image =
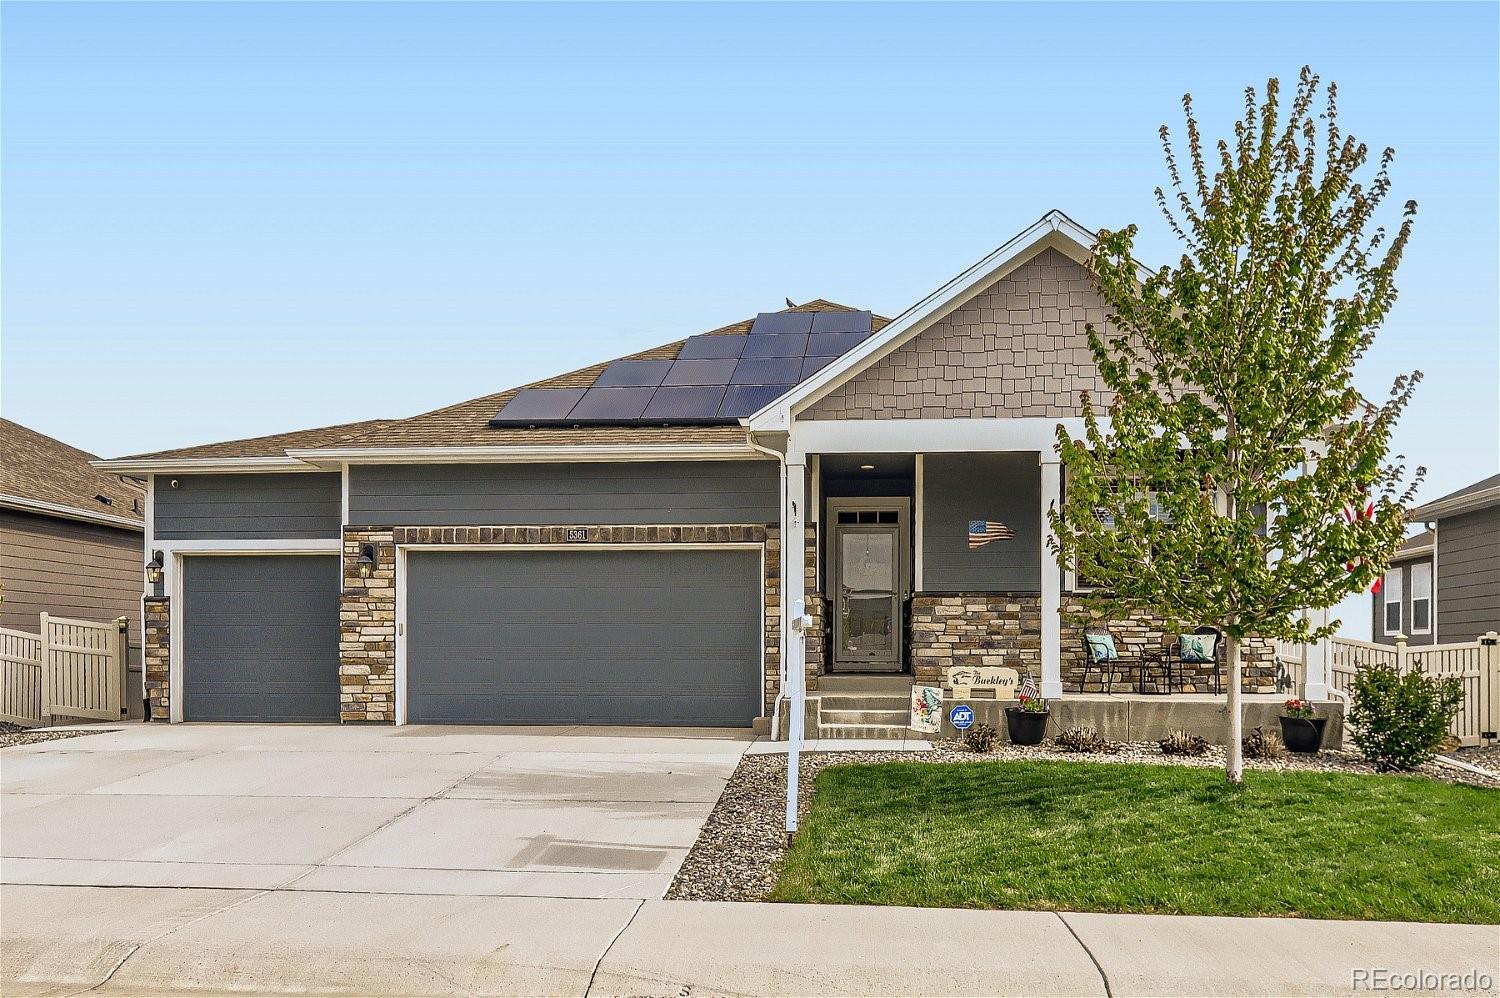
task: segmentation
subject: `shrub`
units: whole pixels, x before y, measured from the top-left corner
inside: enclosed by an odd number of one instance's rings
[[[1402,675],[1390,664],[1375,664],[1360,669],[1353,678],[1348,716],[1352,740],[1365,756],[1381,771],[1411,769],[1432,758],[1443,741],[1465,697],[1459,679],[1428,677],[1419,668]]]
[[[981,753],[992,752],[999,742],[999,735],[995,728],[983,722],[979,722],[972,725],[966,732],[963,739],[964,746],[971,751]]]
[[[1168,736],[1158,742],[1159,747],[1164,755],[1202,756],[1207,753],[1209,748],[1209,743],[1204,737],[1177,729],[1169,732]]]
[[[1103,738],[1094,727],[1085,725],[1069,728],[1057,735],[1053,742],[1059,749],[1069,752],[1097,754],[1114,754],[1120,750],[1120,746]]]
[[[1258,726],[1242,739],[1243,754],[1246,758],[1263,759],[1281,758],[1285,753],[1285,747],[1279,735],[1273,731],[1267,731]]]

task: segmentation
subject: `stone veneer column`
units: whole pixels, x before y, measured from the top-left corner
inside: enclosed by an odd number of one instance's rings
[[[781,569],[782,546],[780,528],[769,524],[766,529],[765,568],[765,643],[764,650],[765,672],[765,709],[768,715],[773,711],[780,691],[781,640],[780,635],[781,607]],[[816,589],[816,528],[810,527],[804,530],[804,583],[807,612],[814,619],[806,634],[806,689],[814,692],[818,687],[818,678],[823,672],[826,610],[822,596]]]
[[[395,635],[396,623],[394,530],[388,527],[346,527],[343,536],[343,584],[340,601],[340,721],[345,722],[395,722]],[[375,545],[377,565],[368,579],[361,577],[358,566],[360,550],[363,544]]]
[[[165,596],[146,597],[144,604],[143,657],[144,685],[150,719],[170,720],[170,598]]]

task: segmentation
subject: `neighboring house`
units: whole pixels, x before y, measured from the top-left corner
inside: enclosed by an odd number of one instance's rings
[[[123,616],[129,619],[132,668],[139,668],[144,493],[137,483],[90,466],[95,456],[5,419],[0,422],[0,626],[37,633],[40,613],[104,622]]]
[[[1405,634],[1410,645],[1468,642],[1490,631],[1500,631],[1500,475],[1494,475],[1409,511],[1408,519],[1427,528],[1404,542],[1394,556],[1380,591],[1372,595],[1372,632],[1375,643],[1395,644],[1397,634]]]
[[[893,320],[822,300],[768,313],[620,359],[408,418],[99,461],[99,467],[149,480],[148,551],[160,553],[163,578],[146,600],[147,690],[156,717],[205,719],[752,725],[766,720],[803,651],[787,634],[787,611],[805,597],[811,621],[805,662],[810,688],[840,672],[940,683],[948,666],[1009,665],[1035,674],[1048,698],[1081,689],[1084,644],[1077,622],[1058,613],[1075,604],[1076,580],[1049,554],[1046,512],[1066,488],[1053,440],[1059,422],[1081,434],[1080,391],[1109,402],[1086,342],[1085,323],[1105,324],[1106,311],[1085,270],[1093,235],[1054,211]],[[1271,644],[1246,644],[1247,690],[1276,690]],[[1169,638],[1160,622],[1140,614],[1116,626],[1132,646],[1158,648]],[[1133,673],[1092,674],[1088,689],[1127,688]]]

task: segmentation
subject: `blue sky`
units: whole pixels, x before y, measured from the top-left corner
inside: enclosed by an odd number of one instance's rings
[[[1341,87],[1344,126],[1376,146],[1396,146],[1395,201],[1417,198],[1422,212],[1401,276],[1402,299],[1360,375],[1366,391],[1380,394],[1396,372],[1420,367],[1428,376],[1398,437],[1398,449],[1430,468],[1430,497],[1496,471],[1500,429],[1496,408],[1500,157],[1496,4],[837,5],[133,4],[6,3],[3,8],[3,409],[6,416],[106,456],[370,417],[406,415],[707,329],[792,300],[825,297],[894,315],[1054,206],[1090,227],[1142,224],[1144,259],[1176,253],[1150,195],[1164,174],[1155,128],[1179,122],[1179,95],[1193,91],[1207,132],[1217,136],[1238,114],[1242,87],[1310,64]]]

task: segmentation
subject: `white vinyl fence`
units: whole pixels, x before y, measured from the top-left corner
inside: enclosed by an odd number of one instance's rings
[[[45,724],[53,717],[92,718],[117,721],[124,711],[128,653],[126,617],[105,623],[56,617],[41,613],[39,634],[0,628],[0,721],[29,726]]]
[[[1417,668],[1429,676],[1457,678],[1463,685],[1464,701],[1449,731],[1466,747],[1496,743],[1500,717],[1500,637],[1491,632],[1472,642],[1409,647],[1403,640],[1392,646],[1341,638],[1330,639],[1330,683],[1346,700],[1356,673],[1360,667],[1378,663],[1394,665],[1402,674]]]

